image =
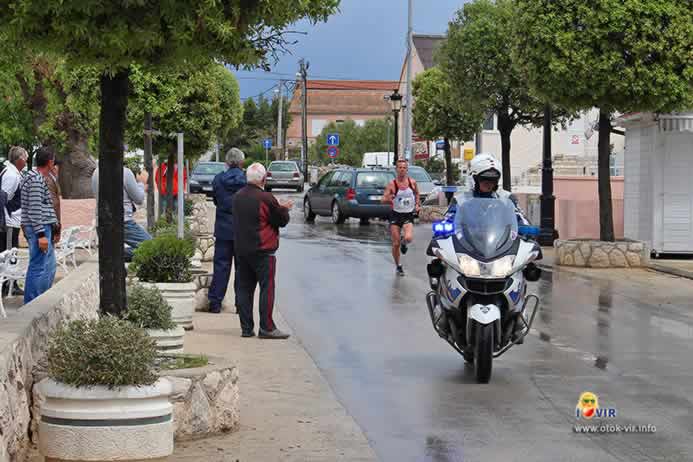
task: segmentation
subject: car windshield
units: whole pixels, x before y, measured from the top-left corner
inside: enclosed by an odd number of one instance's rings
[[[224,171],[225,169],[225,164],[219,163],[221,164],[199,164],[194,168],[193,174],[202,175],[215,175]]]
[[[386,184],[394,179],[394,174],[386,172],[360,172],[357,176],[356,188],[370,188],[383,189],[388,185]]]
[[[514,205],[509,199],[493,198],[477,198],[466,194],[459,202],[455,216],[455,228],[456,238],[469,255],[476,258],[489,259],[497,258],[507,252],[513,245],[518,235],[518,225]]]
[[[429,182],[427,183],[434,182],[424,169],[414,168],[410,168],[408,174],[411,178],[418,182]]]
[[[280,163],[272,163],[269,168],[270,171],[281,172],[286,172],[295,171],[297,170],[297,166],[295,163],[291,162],[282,162]]]

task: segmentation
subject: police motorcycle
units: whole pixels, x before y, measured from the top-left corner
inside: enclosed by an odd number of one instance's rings
[[[535,240],[540,231],[537,227],[519,225],[514,202],[508,197],[480,198],[468,192],[454,196],[444,220],[433,223],[433,236],[426,253],[433,258],[427,267],[431,291],[425,296],[435,331],[474,367],[477,383],[488,383],[491,376],[492,362],[513,346],[522,343],[530,330],[539,306],[539,297],[528,293],[527,281],[538,281],[542,272],[533,262],[542,258],[541,248]]]

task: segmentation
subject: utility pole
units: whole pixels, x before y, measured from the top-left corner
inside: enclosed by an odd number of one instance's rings
[[[413,0],[408,0],[408,20],[407,43],[407,60],[408,64],[407,68],[406,87],[406,100],[405,121],[404,134],[405,138],[404,149],[405,158],[411,163],[413,158],[412,145],[412,139],[413,135],[412,126],[412,87],[413,71],[412,67],[413,53]]]
[[[304,170],[304,178],[308,179],[308,150],[307,127],[307,70],[309,67],[309,63],[302,59],[300,61],[300,74],[303,86],[302,97],[302,158]]]
[[[155,197],[154,176],[152,154],[152,138],[153,134],[152,127],[152,116],[151,112],[145,112],[144,133],[144,164],[148,175],[147,182],[147,229],[151,232],[155,223]]]
[[[278,95],[279,93],[278,115],[277,138],[277,146],[279,150],[279,155],[278,159],[284,159],[283,133],[283,80],[280,80],[279,82]]]

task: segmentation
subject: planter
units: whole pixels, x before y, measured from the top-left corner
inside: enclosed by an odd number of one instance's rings
[[[649,266],[650,252],[647,244],[643,242],[630,240],[622,240],[611,242],[583,239],[585,240],[577,239],[573,240],[555,240],[554,245],[556,252],[556,260],[558,265],[565,266],[599,268],[637,268]]]
[[[168,330],[147,329],[148,334],[155,339],[158,351],[161,353],[182,353],[184,350],[184,337],[185,331],[182,326],[177,326],[176,328]]]
[[[183,283],[151,283],[139,282],[143,285],[148,286],[154,286],[158,288],[166,300],[173,308],[172,313],[173,321],[180,325],[186,330],[193,330],[192,316],[194,311],[194,301],[196,286],[195,282]]]
[[[152,386],[138,387],[122,387],[110,390],[106,387],[77,388],[49,379],[45,379],[37,385],[37,390],[44,400],[40,407],[39,449],[47,462],[70,461],[162,461],[172,454],[174,438],[173,407],[169,401],[173,388],[169,380],[161,379]]]

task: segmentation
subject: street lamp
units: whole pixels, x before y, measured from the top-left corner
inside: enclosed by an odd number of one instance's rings
[[[389,98],[392,106],[392,110],[394,115],[394,154],[393,165],[397,166],[396,165],[398,158],[398,115],[401,110],[402,106],[402,96],[396,88],[392,93]]]
[[[540,199],[541,232],[538,240],[541,246],[553,246],[554,240],[558,238],[555,226],[555,197],[553,193],[553,179],[552,156],[551,138],[552,124],[552,110],[551,106],[547,104],[544,110],[543,143],[542,192]]]

